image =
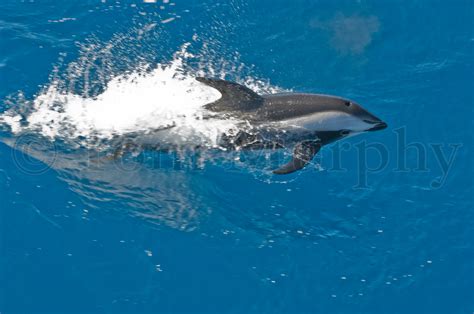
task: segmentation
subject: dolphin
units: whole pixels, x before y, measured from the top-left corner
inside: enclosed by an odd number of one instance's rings
[[[214,114],[238,118],[246,122],[250,126],[233,136],[223,136],[222,145],[240,149],[271,148],[275,149],[293,146],[293,154],[291,160],[277,169],[273,170],[273,174],[289,174],[304,168],[320,150],[322,146],[332,143],[340,139],[366,132],[378,131],[386,128],[387,124],[352,100],[329,95],[302,93],[284,93],[265,95],[259,95],[251,89],[234,82],[213,78],[197,77],[196,80],[221,92],[221,97],[214,102],[206,104],[204,108]]]

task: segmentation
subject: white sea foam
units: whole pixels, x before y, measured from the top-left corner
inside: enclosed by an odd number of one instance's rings
[[[69,130],[74,131],[68,136],[79,137],[98,136],[106,138],[115,135],[121,135],[132,132],[144,132],[167,127],[174,125],[177,130],[189,127],[197,131],[206,125],[202,120],[204,104],[217,100],[220,96],[219,92],[198,82],[192,77],[179,72],[182,59],[175,59],[166,66],[160,65],[154,70],[148,73],[142,73],[136,72],[126,76],[120,76],[113,79],[108,83],[103,92],[95,97],[88,98],[73,94],[59,92],[55,85],[51,85],[48,89],[33,101],[33,111],[27,118],[27,127],[39,129],[42,134],[49,137],[59,137],[65,126],[69,126]]]
[[[8,125],[13,133],[28,131],[38,132],[47,138],[80,139],[86,143],[92,138],[108,139],[114,136],[140,132],[156,135],[160,138],[154,140],[171,142],[176,145],[191,143],[201,145],[216,146],[220,135],[236,127],[239,121],[227,118],[202,118],[208,114],[203,106],[220,98],[220,93],[215,89],[207,86],[195,80],[195,75],[184,70],[186,59],[193,56],[186,51],[189,44],[184,44],[168,64],[159,64],[151,71],[136,70],[130,74],[117,76],[108,82],[101,93],[93,97],[84,96],[62,90],[54,81],[29,103],[29,113],[25,116],[12,109],[0,115],[0,123]],[[261,92],[262,84],[258,81],[247,78],[243,83]],[[160,129],[167,131],[153,132]]]

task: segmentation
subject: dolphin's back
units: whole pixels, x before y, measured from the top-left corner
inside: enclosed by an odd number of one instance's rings
[[[222,94],[221,98],[214,102],[203,106],[208,110],[216,112],[227,112],[239,115],[249,120],[258,121],[274,122],[292,119],[306,116],[321,112],[336,111],[341,111],[341,103],[346,101],[341,98],[333,96],[319,94],[297,93],[283,93],[267,95],[259,95],[250,89],[242,85],[224,80],[199,77],[195,78],[200,82],[216,89]]]
[[[301,117],[304,116],[326,111],[337,111],[337,104],[342,100],[338,98],[325,95],[317,94],[293,93],[281,93],[279,94],[275,94],[263,96],[264,100],[263,105],[257,109],[256,116],[260,117],[263,119],[271,121],[278,121]]]

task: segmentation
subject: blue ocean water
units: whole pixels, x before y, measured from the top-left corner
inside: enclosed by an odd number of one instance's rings
[[[472,162],[474,6],[471,1],[239,1],[106,1],[1,1],[0,6],[0,200],[0,312],[100,312],[279,313],[471,313],[474,309],[474,231]],[[180,91],[188,76],[221,76],[244,83],[262,93],[285,90],[339,95],[353,99],[389,123],[386,130],[353,137],[323,149],[313,165],[297,173],[282,177],[271,175],[272,157],[221,153],[196,161],[199,155],[147,152],[125,156],[116,163],[99,162],[90,155],[106,147],[100,132],[141,131],[138,127],[169,119],[156,113],[150,89],[160,89],[156,102],[163,113],[172,114],[179,105],[166,92],[173,89]],[[142,73],[133,80],[112,81],[117,77]],[[77,104],[99,105],[97,112]],[[101,95],[110,95],[112,100],[100,102]],[[141,124],[127,125],[133,117]]]

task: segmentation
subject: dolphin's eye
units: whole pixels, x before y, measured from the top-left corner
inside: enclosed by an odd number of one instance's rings
[[[352,103],[350,101],[346,101],[345,103],[344,101],[345,106],[349,107],[349,105],[350,107]]]
[[[350,131],[348,130],[344,130],[340,131],[340,133],[342,136],[346,136],[350,134]]]

